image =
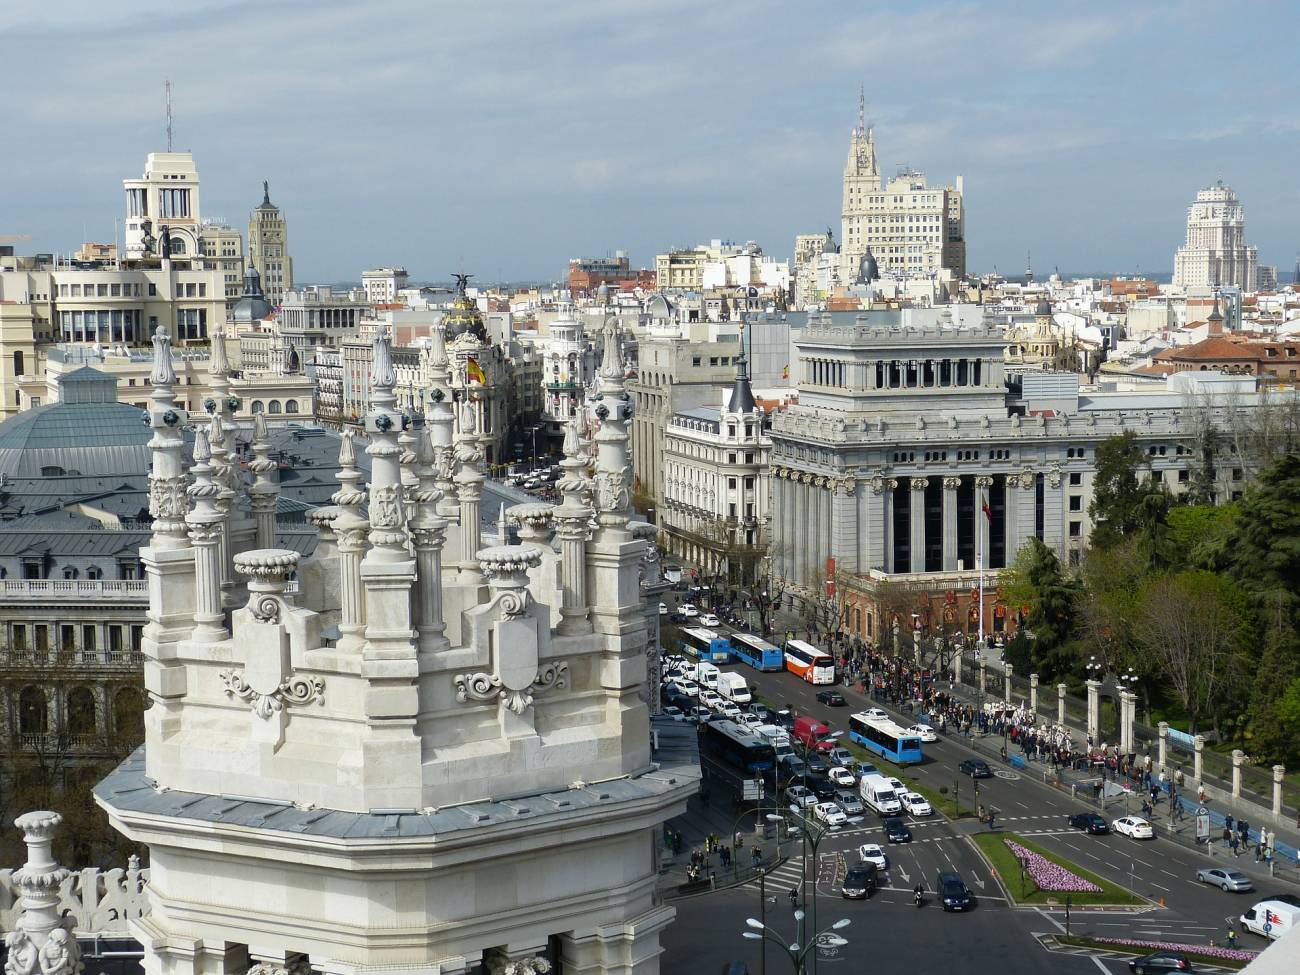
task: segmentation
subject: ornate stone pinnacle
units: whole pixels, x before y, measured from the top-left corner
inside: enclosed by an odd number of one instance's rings
[[[259,549],[235,554],[234,565],[237,572],[251,579],[269,581],[282,580],[291,572],[296,570],[299,560],[299,552],[282,549]]]
[[[218,323],[211,334],[211,346],[209,362],[209,375],[215,377],[224,377],[229,375],[231,370],[226,352],[225,339],[225,329],[223,324]]]
[[[382,328],[376,337],[373,347],[373,356],[370,380],[373,389],[377,391],[390,392],[396,384],[396,375],[391,352],[391,337],[387,328]]]
[[[510,523],[520,526],[522,536],[526,541],[539,542],[544,540],[553,522],[556,509],[553,505],[543,502],[529,502],[512,506],[506,509],[506,516]]]
[[[151,383],[155,386],[170,386],[176,384],[176,376],[172,362],[170,337],[165,328],[160,327],[155,331],[152,340],[154,350],[151,377]]]
[[[477,559],[490,582],[502,584],[516,580],[530,569],[539,565],[543,554],[536,547],[521,545],[504,545],[480,549],[477,553]]]

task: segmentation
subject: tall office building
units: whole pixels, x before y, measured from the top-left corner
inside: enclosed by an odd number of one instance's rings
[[[1189,206],[1185,244],[1176,251],[1173,284],[1177,287],[1236,287],[1248,293],[1257,290],[1257,248],[1244,245],[1244,209],[1233,190],[1218,179],[1214,185],[1198,191],[1195,201]]]
[[[154,152],[147,156],[145,171],[142,178],[123,180],[127,201],[127,215],[125,229],[125,249],[127,259],[138,259],[150,256],[163,256],[163,240],[167,242],[166,257],[191,259],[200,254],[199,181],[192,154],[188,152]]]
[[[908,169],[887,180],[882,180],[875,150],[873,130],[866,125],[864,106],[860,98],[858,126],[853,130],[843,181],[841,252],[842,278],[847,281],[856,280],[859,267],[869,251],[876,259],[880,274],[929,275],[946,268],[959,278],[965,275],[964,209],[962,176],[951,187],[930,186],[922,172]]]
[[[294,287],[293,264],[287,248],[287,224],[279,208],[269,200],[269,184],[264,182],[264,200],[250,215],[248,238],[250,262],[260,275],[264,294],[274,306],[282,302],[284,293]]]

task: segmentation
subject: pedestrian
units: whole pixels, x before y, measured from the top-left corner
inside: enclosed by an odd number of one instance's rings
[[[1230,836],[1229,844],[1234,857],[1240,855],[1239,850],[1239,839],[1237,833],[1232,833]]]
[[[738,830],[735,834],[735,846],[738,848],[743,848],[744,840],[743,833]]]

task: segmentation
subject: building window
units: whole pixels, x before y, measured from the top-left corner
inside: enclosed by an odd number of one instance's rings
[[[261,414],[264,410],[264,406],[262,402],[258,400],[254,400],[251,405],[251,413],[256,414]]]
[[[24,375],[24,354],[22,350],[18,350],[13,352],[13,371],[15,376],[20,376]]]
[[[1081,537],[1082,531],[1082,522],[1077,520],[1073,520],[1069,522],[1069,536],[1072,538],[1076,538]]]
[[[285,412],[291,414],[295,414],[299,412],[298,403],[296,400],[291,399],[285,402]]]
[[[1072,486],[1081,486],[1082,482],[1082,474],[1078,472],[1072,472],[1069,476],[1069,484]]]
[[[1069,497],[1069,510],[1073,512],[1077,512],[1082,510],[1082,496],[1074,495]]]
[[[281,413],[281,405],[279,401],[269,401],[268,413],[272,415],[277,415]]]

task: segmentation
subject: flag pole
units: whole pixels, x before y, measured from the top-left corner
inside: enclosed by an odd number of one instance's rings
[[[982,655],[984,648],[984,629],[983,622],[984,588],[982,533],[977,530],[976,540],[976,555],[978,578],[978,645]],[[980,500],[981,505],[980,516],[985,518],[985,504],[982,494]]]

